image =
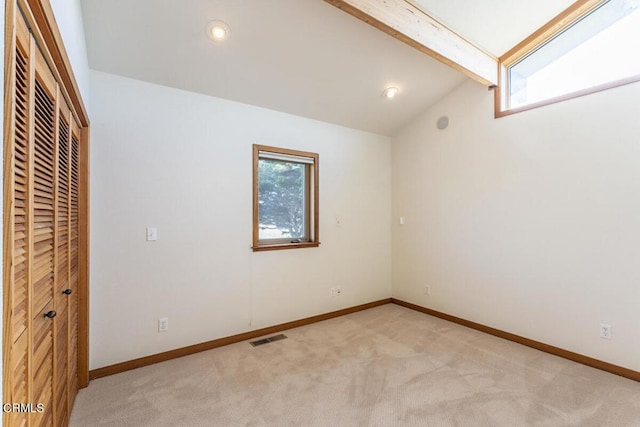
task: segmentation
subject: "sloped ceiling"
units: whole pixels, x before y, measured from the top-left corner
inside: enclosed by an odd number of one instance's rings
[[[82,4],[90,67],[96,70],[263,107],[388,136],[466,80],[464,76],[414,49],[320,0],[82,0]],[[464,37],[498,56],[571,3],[565,0],[539,0],[535,2],[494,0],[418,0],[420,5]],[[221,19],[231,27],[232,36],[225,43],[214,43],[205,34],[207,22]],[[400,89],[400,95],[391,101],[382,98],[382,90],[393,85]],[[507,6],[505,12],[495,13],[498,5]],[[507,16],[508,11],[517,11],[520,17]]]

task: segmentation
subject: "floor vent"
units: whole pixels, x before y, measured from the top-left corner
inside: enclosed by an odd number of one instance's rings
[[[250,344],[254,347],[269,343],[275,341],[277,341],[282,340],[287,338],[288,337],[283,334],[280,334],[269,337],[250,342]]]

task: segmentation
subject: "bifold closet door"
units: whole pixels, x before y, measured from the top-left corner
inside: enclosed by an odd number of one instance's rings
[[[60,92],[60,88],[21,15],[17,13],[16,24],[13,125],[13,136],[10,146],[11,201],[8,232],[11,236],[11,274],[9,286],[9,316],[11,328],[9,338],[10,396],[5,396],[5,401],[25,405],[29,410],[13,411],[4,416],[11,426],[67,426],[78,385],[78,335],[79,183],[80,129],[71,111]]]
[[[78,388],[77,373],[77,327],[78,323],[77,302],[77,274],[73,273],[74,267],[77,272],[77,203],[78,195],[77,146],[74,153],[74,135],[76,127],[69,109],[63,99],[58,98],[57,135],[56,181],[55,242],[55,254],[56,264],[54,298],[54,306],[57,314],[54,321],[54,345],[55,399],[56,419],[61,420],[68,420]]]
[[[58,110],[57,165],[56,216],[55,220],[56,228],[55,240],[56,256],[56,266],[54,304],[57,315],[54,324],[55,347],[54,349],[55,359],[54,363],[56,388],[55,393],[55,402],[56,414],[59,419],[68,419],[68,370],[69,366],[68,351],[69,321],[68,296],[65,292],[69,289],[69,258],[68,254],[69,248],[68,242],[69,238],[69,171],[68,162],[69,140],[69,114],[68,109],[64,103],[60,103]]]

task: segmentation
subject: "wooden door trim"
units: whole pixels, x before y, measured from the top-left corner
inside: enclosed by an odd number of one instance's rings
[[[85,126],[80,129],[79,175],[79,225],[78,248],[79,252],[78,267],[78,332],[78,379],[80,388],[86,388],[89,383],[89,269],[89,234],[90,230],[89,225],[89,202],[90,198],[89,173],[90,132],[89,127]]]
[[[3,395],[5,399],[13,394],[9,386],[13,382],[9,380],[11,374],[10,355],[12,344],[12,317],[9,308],[13,300],[13,255],[13,239],[14,232],[13,209],[14,178],[13,173],[14,168],[13,161],[13,138],[15,122],[14,92],[15,88],[15,44],[15,5],[13,1],[6,1],[5,6],[5,26],[4,41],[5,45],[4,60],[4,93],[3,106],[4,110],[3,117],[4,123],[3,132],[4,141],[3,150],[3,229],[4,233],[3,246],[3,379]],[[3,415],[3,421],[8,417]],[[31,318],[28,312],[27,319]]]

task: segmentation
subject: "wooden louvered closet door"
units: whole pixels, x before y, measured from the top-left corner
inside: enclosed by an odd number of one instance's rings
[[[9,396],[4,396],[4,402],[33,405],[27,411],[11,411],[3,416],[9,426],[67,426],[78,387],[78,314],[80,191],[80,127],[61,93],[59,86],[21,15],[17,13],[16,24],[13,136],[10,149],[11,201],[9,220],[11,271],[9,282],[9,316],[11,328],[8,334],[9,354]]]

